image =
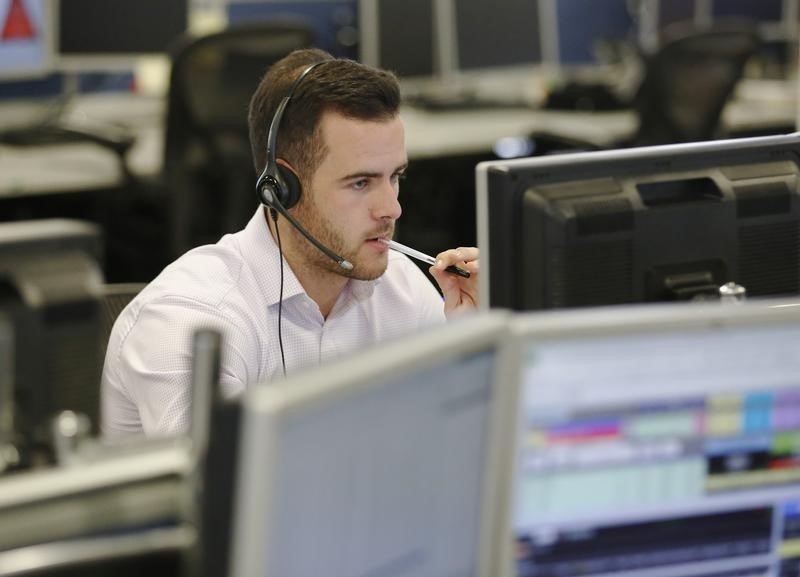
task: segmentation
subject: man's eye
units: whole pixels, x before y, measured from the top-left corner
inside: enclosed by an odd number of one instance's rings
[[[354,181],[352,185],[353,187],[354,188],[358,190],[362,190],[366,188],[368,184],[368,179],[361,179]]]

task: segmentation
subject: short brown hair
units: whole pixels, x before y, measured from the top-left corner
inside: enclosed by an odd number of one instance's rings
[[[260,174],[266,163],[266,148],[269,126],[281,99],[287,95],[295,79],[309,66],[318,62],[326,62],[313,70],[298,86],[282,118],[276,146],[277,157],[285,159],[297,170],[301,179],[308,178],[320,164],[326,152],[318,129],[321,116],[326,111],[335,111],[347,117],[363,120],[387,120],[399,113],[400,91],[397,79],[392,73],[345,59],[335,59],[328,53],[318,49],[302,49],[293,52],[271,66],[260,82],[251,100],[248,119],[251,148],[256,171]]]

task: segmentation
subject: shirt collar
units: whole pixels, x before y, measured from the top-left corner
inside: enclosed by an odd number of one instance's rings
[[[279,260],[280,256],[277,244],[270,231],[263,207],[260,205],[246,226],[237,236],[241,237],[240,247],[241,253],[247,266],[252,272],[265,297],[268,307],[277,304],[280,299],[280,285]],[[284,280],[283,297],[284,301],[307,294],[292,270],[288,263],[284,262]],[[370,297],[373,293],[375,286],[380,282],[381,278],[370,281],[350,279],[343,294],[349,291],[356,301],[361,301]]]

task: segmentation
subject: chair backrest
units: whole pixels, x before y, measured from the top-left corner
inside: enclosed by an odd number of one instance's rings
[[[167,111],[164,175],[170,198],[170,256],[174,258],[194,246],[217,241],[222,234],[242,228],[256,207],[255,178],[248,133],[247,117],[249,101],[263,75],[269,66],[293,50],[314,45],[314,34],[308,24],[293,21],[269,22],[236,25],[222,31],[198,38],[185,38],[177,44],[173,52]]]
[[[645,76],[634,103],[639,116],[640,127],[634,143],[639,145],[708,140],[719,137],[720,123],[723,109],[741,76],[746,62],[758,49],[760,42],[756,33],[750,28],[738,25],[722,28],[698,30],[680,26],[666,32],[660,49],[646,60]]]
[[[100,302],[100,353],[100,361],[103,362],[109,338],[114,324],[119,314],[127,305],[146,285],[145,283],[113,283],[104,285]]]

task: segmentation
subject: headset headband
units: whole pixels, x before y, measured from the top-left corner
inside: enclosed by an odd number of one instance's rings
[[[279,126],[285,110],[298,86],[302,81],[313,69],[328,61],[324,60],[310,65],[302,71],[292,84],[287,95],[283,97],[277,108],[270,125],[268,134],[267,145],[267,166],[275,168],[277,164],[276,147]]]

